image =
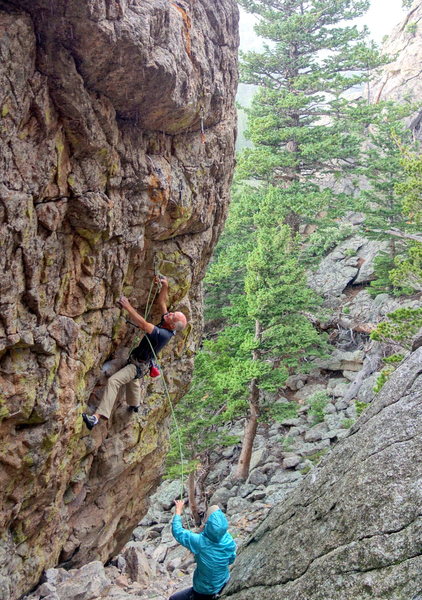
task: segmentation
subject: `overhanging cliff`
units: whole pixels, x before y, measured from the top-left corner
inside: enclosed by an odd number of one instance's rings
[[[106,559],[121,546],[146,509],[148,496],[158,480],[166,447],[169,407],[160,383],[145,387],[143,415],[128,417],[123,400],[116,408],[108,432],[102,427],[89,434],[80,417],[88,402],[95,407],[101,392],[103,364],[119,349],[115,363],[121,364],[135,336],[115,302],[124,292],[142,312],[155,268],[170,278],[170,303],[187,314],[191,327],[164,354],[163,363],[172,398],[177,402],[189,384],[193,354],[201,329],[201,278],[225,218],[234,161],[237,33],[237,8],[234,0],[219,0],[218,7],[210,0],[58,0],[13,1],[0,1],[0,227],[1,231],[0,336],[0,564],[0,597],[16,598],[36,583],[44,567],[59,563],[78,564],[97,558]]]

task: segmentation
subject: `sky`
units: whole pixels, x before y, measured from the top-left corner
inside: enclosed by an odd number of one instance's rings
[[[406,13],[401,4],[401,0],[372,0],[370,9],[364,16],[356,20],[356,23],[360,25],[367,25],[371,33],[371,37],[377,42],[380,43],[385,35],[389,34],[395,25],[399,23]],[[240,25],[241,49],[246,50],[259,49],[260,42],[253,30],[253,26],[255,17],[241,9]]]

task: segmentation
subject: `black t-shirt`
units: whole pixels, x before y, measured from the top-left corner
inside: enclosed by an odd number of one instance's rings
[[[156,355],[163,349],[176,333],[175,331],[169,330],[163,327],[163,320],[161,320],[159,324],[155,326],[151,334],[145,334],[140,343],[131,353],[131,357],[139,361],[148,361],[154,359],[154,354],[151,348],[151,345]],[[149,340],[151,342],[150,346]]]

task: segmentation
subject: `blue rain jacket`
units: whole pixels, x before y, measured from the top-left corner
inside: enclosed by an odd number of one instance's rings
[[[172,533],[176,540],[194,554],[197,565],[193,577],[193,588],[197,593],[210,595],[218,593],[227,582],[230,576],[228,565],[234,562],[236,554],[236,545],[231,535],[227,532],[228,522],[224,514],[220,509],[211,514],[207,520],[203,531],[199,534],[191,532],[183,528],[180,515],[175,515],[172,522]]]

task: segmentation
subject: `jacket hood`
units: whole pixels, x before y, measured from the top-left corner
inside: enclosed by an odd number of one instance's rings
[[[226,517],[222,511],[218,509],[209,516],[206,522],[203,533],[209,539],[214,542],[219,542],[223,537],[226,533],[228,529],[228,522]]]

